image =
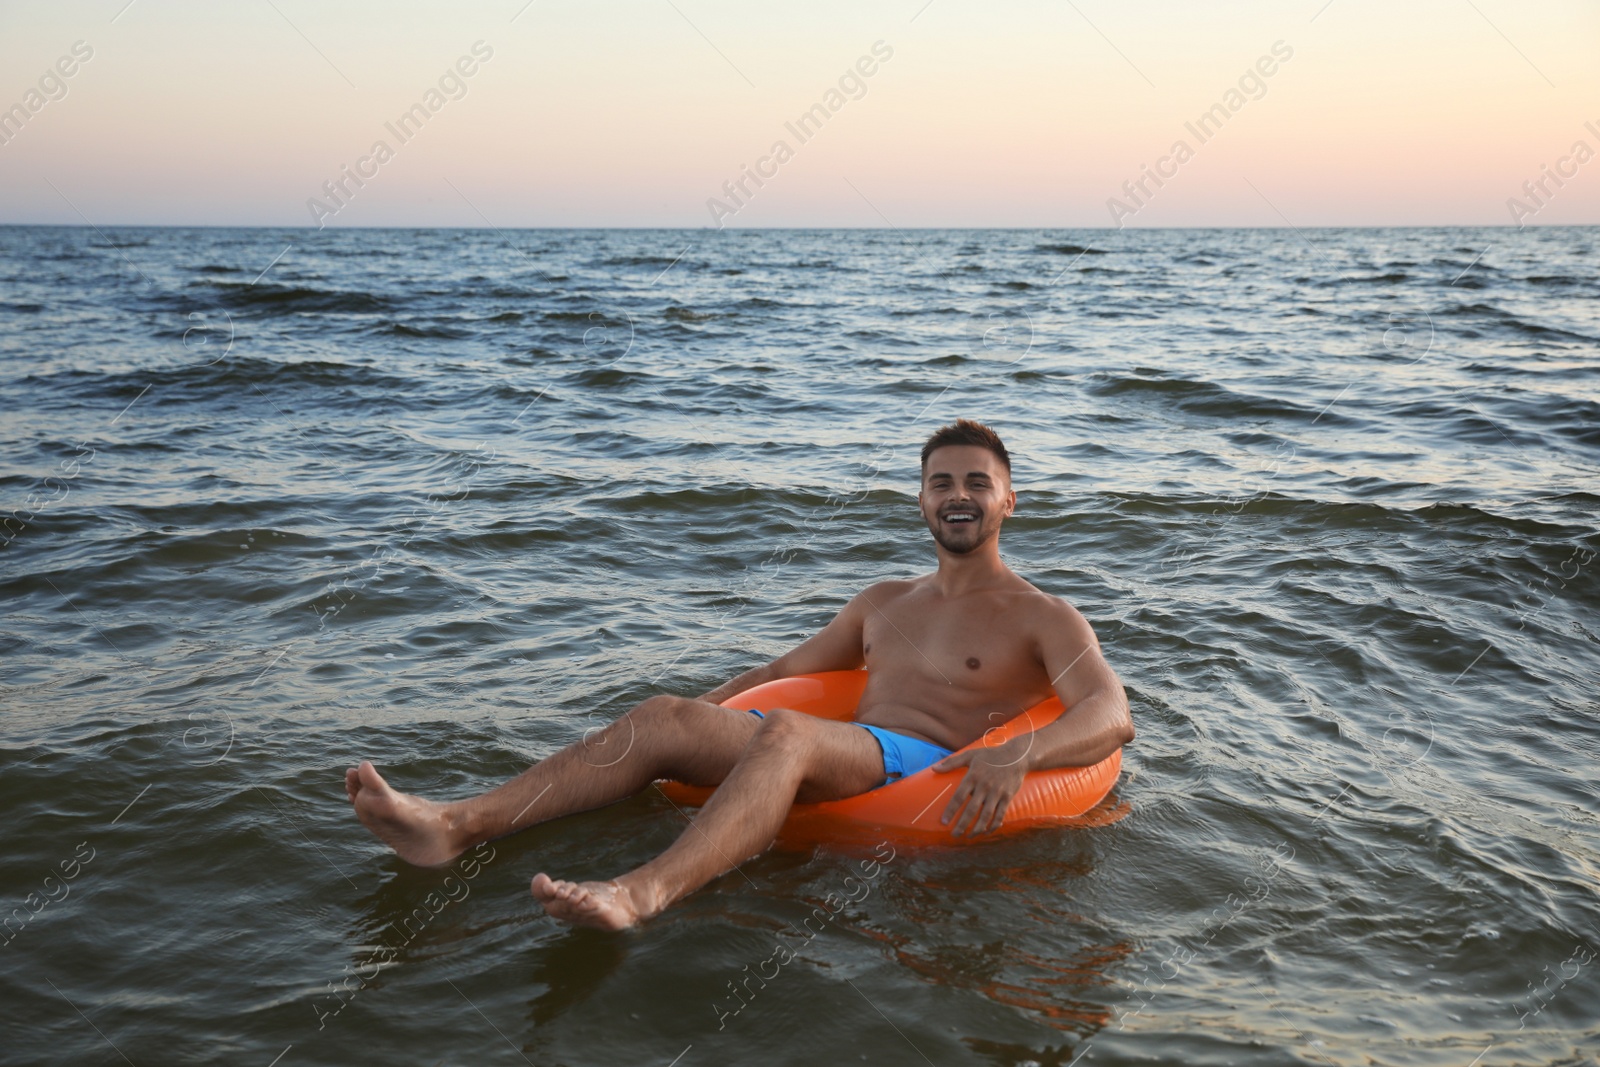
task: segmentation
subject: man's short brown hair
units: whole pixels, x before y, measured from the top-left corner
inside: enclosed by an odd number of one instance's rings
[[[934,450],[945,446],[962,445],[981,447],[990,451],[1001,461],[1009,478],[1012,471],[1008,451],[996,432],[982,423],[958,417],[955,423],[941,427],[925,443],[921,452],[921,464],[924,474],[928,459]]]

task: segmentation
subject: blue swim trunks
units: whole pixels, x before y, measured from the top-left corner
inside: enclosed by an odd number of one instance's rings
[[[877,741],[883,756],[886,778],[880,786],[918,772],[950,755],[952,750],[880,727],[857,723],[852,723],[871,734]],[[748,709],[751,714],[764,719],[763,713],[756,709]]]

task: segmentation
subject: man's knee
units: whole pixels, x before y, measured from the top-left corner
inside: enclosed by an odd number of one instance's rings
[[[696,717],[706,714],[701,702],[688,698],[664,694],[659,694],[647,698],[634,707],[625,717],[635,725],[649,729],[676,730],[695,729]]]
[[[764,718],[752,742],[764,748],[778,748],[791,749],[809,746],[816,720],[800,712],[787,709],[774,709],[764,713]]]
[[[672,717],[676,712],[681,698],[665,694],[658,694],[646,698],[634,707],[629,713],[631,717],[642,719]]]

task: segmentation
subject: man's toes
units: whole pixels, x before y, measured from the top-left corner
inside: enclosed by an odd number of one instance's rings
[[[359,785],[364,788],[370,788],[376,790],[384,790],[388,788],[387,784],[374,766],[370,761],[362,761],[356,771]]]

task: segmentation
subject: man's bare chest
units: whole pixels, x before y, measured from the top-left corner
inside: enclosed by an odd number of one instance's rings
[[[1036,652],[1036,642],[1024,615],[999,603],[959,601],[935,606],[906,598],[871,612],[863,625],[865,664],[870,671],[908,672],[926,676],[932,681],[983,688],[1029,685],[1042,670]]]

